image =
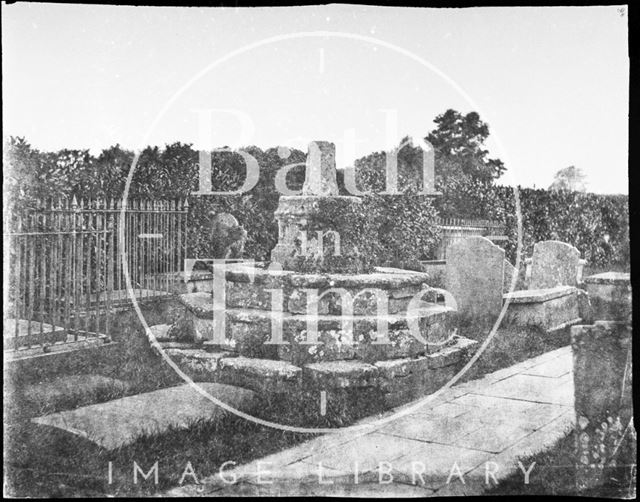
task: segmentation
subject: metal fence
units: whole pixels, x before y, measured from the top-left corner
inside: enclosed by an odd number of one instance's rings
[[[472,220],[453,218],[438,218],[436,222],[441,230],[441,239],[438,247],[436,251],[436,260],[445,260],[447,248],[453,243],[471,236],[484,236],[494,241],[503,241],[507,239],[505,235],[505,226],[498,222],[487,220]]]
[[[74,200],[50,201],[29,209],[13,212],[5,217],[4,249],[5,255],[3,346],[5,350],[39,347],[46,349],[52,345],[109,337],[111,330],[111,312],[131,301],[120,254],[124,251],[133,293],[138,299],[156,298],[171,293],[184,259],[187,206],[185,201],[130,200],[125,208],[124,225],[121,229],[122,202],[113,200]]]

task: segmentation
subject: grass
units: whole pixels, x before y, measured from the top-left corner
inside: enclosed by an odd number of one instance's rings
[[[569,344],[570,337],[568,328],[553,334],[548,334],[541,328],[537,326],[521,326],[516,324],[503,322],[497,329],[494,337],[480,357],[464,376],[461,382],[480,378],[488,374]],[[458,330],[459,335],[475,340],[481,343],[485,341],[493,326],[493,319],[478,320],[470,319],[460,319]]]
[[[262,427],[237,417],[229,416],[217,423],[203,421],[195,422],[187,429],[171,429],[160,435],[141,436],[135,443],[108,451],[88,441],[56,429],[23,422],[5,430],[5,494],[12,497],[111,496],[149,496],[178,485],[189,461],[200,480],[217,473],[221,465],[230,460],[240,464],[271,454],[310,438],[309,435],[296,434]],[[134,484],[132,475],[134,462],[146,473],[158,461],[158,485],[154,484],[152,477]],[[108,462],[112,462],[112,484],[108,484]],[[187,477],[185,482],[193,482],[193,478]]]
[[[88,441],[56,429],[32,424],[27,419],[41,413],[73,408],[86,399],[81,391],[49,408],[28,407],[21,399],[19,389],[42,380],[40,374],[11,374],[8,387],[13,392],[11,409],[5,409],[5,494],[14,497],[108,496],[139,496],[152,495],[178,485],[186,466],[190,461],[199,478],[214,475],[223,463],[230,460],[242,464],[310,439],[311,435],[295,434],[263,427],[231,415],[216,423],[202,421],[193,423],[189,429],[171,429],[160,435],[141,436],[136,442],[113,451],[108,451]],[[93,397],[98,402],[179,384],[181,380],[151,349],[135,314],[131,312],[119,315],[115,321],[114,340],[119,344],[109,361],[89,357],[75,361],[72,373],[79,375],[94,375],[121,380],[126,383],[125,387],[101,385]],[[505,324],[499,328],[491,344],[463,379],[470,380],[567,344],[568,334],[547,335],[536,327],[524,328]],[[572,494],[573,484],[569,464],[573,446],[573,439],[564,439],[555,449],[525,461],[525,466],[534,460],[547,468],[540,471],[550,479],[533,482],[523,490],[522,478],[508,478],[495,489],[495,494],[518,493]],[[281,423],[301,424],[310,418],[295,411],[316,405],[317,396],[308,396],[310,403],[290,403],[277,398],[266,401],[261,413],[268,419],[276,415]],[[491,328],[490,320],[482,322],[461,321],[458,334],[480,341],[485,339]],[[156,486],[151,479],[133,484],[132,473],[134,460],[146,473],[157,460],[159,464],[159,482]],[[312,424],[322,426],[344,426],[363,415],[337,416]],[[369,414],[378,412],[376,396],[363,396],[363,405],[354,407]],[[165,315],[151,310],[145,317],[150,325],[167,322]],[[107,471],[110,461],[113,467],[113,484],[108,484]],[[342,409],[341,403],[335,402],[335,409]],[[329,401],[328,412],[334,406]],[[345,395],[341,399],[354,399]]]
[[[602,484],[582,490],[576,488],[575,430],[558,442],[554,447],[548,450],[520,460],[525,467],[536,463],[530,476],[529,484],[525,484],[522,472],[518,470],[486,491],[484,496],[525,495],[580,496],[585,497],[619,498],[632,498],[635,494],[635,475],[631,465],[635,463],[635,439],[628,435],[623,442],[617,455],[617,466],[607,468]]]
[[[260,426],[229,414],[215,423],[206,421],[195,422],[187,429],[171,429],[159,435],[143,435],[133,443],[110,452],[87,440],[55,428],[33,424],[28,420],[32,417],[76,407],[89,402],[100,402],[180,384],[182,380],[153,352],[135,314],[127,311],[114,320],[114,341],[119,343],[106,362],[99,353],[94,357],[84,352],[76,354],[72,368],[63,368],[69,375],[62,379],[58,367],[49,368],[60,382],[60,387],[68,390],[69,382],[76,388],[44,404],[42,392],[38,392],[38,382],[49,382],[41,363],[35,372],[14,372],[4,381],[9,393],[5,411],[5,494],[12,497],[147,496],[177,486],[189,461],[200,478],[214,475],[223,463],[230,460],[240,464],[271,454],[312,438],[311,434],[297,434]],[[260,411],[260,417],[298,425],[312,421],[312,425],[330,427],[348,425],[362,414],[341,416],[331,412],[341,408],[341,402],[327,401],[327,417],[308,415],[305,411],[317,408],[317,394],[300,397],[302,402],[291,402],[281,395],[264,401]],[[145,473],[158,461],[159,477],[157,486],[149,479],[133,484],[132,473],[134,460]],[[362,412],[375,413],[381,400],[357,395],[363,403],[357,409]],[[149,325],[166,322],[166,318],[152,311],[145,317]],[[108,483],[108,467],[110,461],[113,467],[113,484]],[[125,385],[108,385],[108,379],[122,381]],[[354,396],[340,396],[340,401]]]

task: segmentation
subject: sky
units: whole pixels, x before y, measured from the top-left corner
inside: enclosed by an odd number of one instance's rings
[[[354,158],[387,148],[408,134],[418,139],[434,128],[433,119],[450,107],[463,113],[477,111],[490,128],[489,153],[503,160],[508,170],[500,183],[547,188],[558,170],[573,164],[587,175],[587,190],[600,193],[628,193],[628,102],[629,94],[628,23],[626,7],[400,8],[347,5],[265,8],[193,8],[96,6],[30,3],[2,5],[4,135],[22,136],[37,149],[87,148],[94,153],[117,143],[133,150],[146,146],[188,141],[198,148],[257,145],[263,148],[282,145],[304,149],[311,140],[335,141],[339,168],[352,164]]]

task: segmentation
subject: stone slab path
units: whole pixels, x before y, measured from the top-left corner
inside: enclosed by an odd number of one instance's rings
[[[56,427],[90,440],[107,449],[112,449],[131,443],[144,434],[156,434],[164,432],[171,428],[187,428],[198,420],[216,420],[227,412],[202,396],[188,384],[167,388],[48,415],[33,419],[32,422],[42,425]],[[211,395],[232,406],[245,412],[254,411],[256,402],[255,392],[232,386],[214,383],[200,383],[199,385]]]
[[[572,358],[571,347],[564,347],[444,391],[437,400],[412,413],[381,425],[323,435],[295,447],[247,464],[201,479],[199,484],[185,485],[166,492],[166,496],[242,496],[287,495],[409,497],[480,494],[493,483],[517,471],[524,477],[518,460],[551,447],[570,430],[574,425]],[[366,424],[381,417],[361,421]],[[535,477],[535,465],[529,475]]]

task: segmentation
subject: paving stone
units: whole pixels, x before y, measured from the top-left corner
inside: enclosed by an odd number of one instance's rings
[[[517,458],[525,458],[534,455],[551,447],[559,440],[567,435],[573,428],[575,424],[575,414],[573,410],[567,409],[560,415],[532,434],[525,437],[499,455],[495,457],[497,462],[505,465],[517,462]]]
[[[375,469],[382,462],[391,462],[398,458],[411,452],[419,442],[408,440],[374,432],[361,436],[358,440],[351,441],[320,455],[316,454],[303,460],[305,462],[317,466],[320,461],[325,466],[340,471],[353,472],[356,462],[358,466],[358,470],[363,472]]]
[[[471,471],[491,458],[492,454],[486,452],[453,446],[433,443],[418,443],[411,452],[402,457],[391,462],[393,475],[395,480],[433,489],[437,489],[447,484],[447,479],[451,485],[462,484],[458,473],[458,469],[466,483],[465,474]]]
[[[492,453],[498,453],[534,432],[533,428],[521,423],[510,423],[507,421],[502,421],[502,423],[494,425],[488,425],[480,428],[455,441],[455,445],[472,449],[486,451]]]
[[[557,378],[572,372],[572,367],[567,365],[565,360],[558,358],[557,358],[541,362],[540,364],[533,366],[524,371],[523,374],[537,376],[542,376],[550,378]]]
[[[457,443],[460,438],[485,426],[478,414],[464,414],[455,417],[439,416],[435,418],[428,416],[417,416],[411,415],[395,421],[379,429],[380,433],[392,435],[398,437],[415,440],[435,442],[439,443],[452,445]]]
[[[324,479],[342,479],[342,481],[351,481],[353,476],[352,472],[333,469],[323,463],[321,468],[317,465],[303,461],[299,461],[288,464],[284,464],[276,462],[269,462],[268,459],[263,459],[258,463],[252,463],[250,468],[241,469],[242,475],[238,479],[255,484],[261,484],[264,480],[273,481],[283,479],[293,482],[319,483],[320,476]]]
[[[88,439],[107,449],[112,449],[131,443],[144,434],[160,434],[171,428],[187,428],[198,420],[218,420],[227,413],[207,398],[201,395],[189,384],[168,388],[62,412],[33,419],[34,423],[58,428]],[[253,392],[235,387],[213,383],[202,383],[198,385],[215,398],[237,409],[247,412],[253,409],[257,401]]]
[[[542,403],[551,403],[567,405],[573,405],[573,394],[570,386],[563,386],[562,381],[558,378],[559,385],[552,385],[548,378],[537,376],[518,374],[495,383],[477,392],[485,396],[501,397],[530,401]]]
[[[449,402],[445,402],[432,407],[426,407],[410,414],[410,416],[425,416],[430,418],[447,416],[445,417],[456,418],[472,410],[469,407],[454,403]]]
[[[499,454],[492,457],[491,461],[497,464],[495,478],[499,482],[515,472],[522,472],[518,465],[518,461],[532,456],[540,452],[553,447],[555,443],[567,435],[574,426],[573,411],[565,411],[563,414],[539,430],[526,436]],[[486,477],[485,466],[480,466],[468,474],[472,478],[481,479]],[[480,493],[489,486],[485,483],[479,483],[484,486],[476,487],[474,494]],[[537,473],[535,465],[530,474],[531,481]],[[525,469],[529,468],[530,464],[524,464]],[[491,485],[494,485],[493,480],[490,479]],[[491,466],[492,472],[496,466]],[[472,494],[469,490],[466,494]]]
[[[458,395],[455,387],[441,392],[421,409],[413,410],[414,402],[375,417],[368,417],[358,423],[374,424],[382,418],[391,419],[385,423],[354,431],[347,430],[328,436],[323,436],[261,460],[273,462],[273,470],[282,473],[275,476],[274,484],[251,488],[247,482],[238,488],[229,487],[211,492],[211,496],[252,494],[269,495],[404,496],[422,496],[475,495],[483,493],[488,487],[485,483],[485,471],[488,460],[498,464],[497,479],[517,468],[516,460],[552,446],[570,430],[575,420],[573,408],[573,380],[570,372],[554,378],[520,373],[527,368],[555,368],[556,364],[571,367],[571,352],[566,347],[515,365],[514,371],[488,375],[473,386],[473,393]],[[320,461],[323,467],[325,480],[334,481],[334,485],[319,485],[315,479]],[[412,470],[421,471],[424,463],[423,483],[414,484]],[[461,483],[454,469],[449,485],[446,481],[456,464],[466,483]],[[353,484],[354,462],[358,464],[360,484]],[[391,484],[379,484],[380,475],[388,481],[388,471],[394,477]],[[238,468],[256,469],[256,462]],[[395,418],[397,412],[409,412],[404,416]]]

